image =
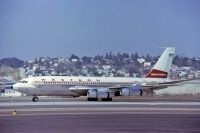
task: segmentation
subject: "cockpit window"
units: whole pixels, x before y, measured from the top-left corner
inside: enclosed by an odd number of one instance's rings
[[[22,80],[20,80],[19,83],[28,83],[28,81]]]

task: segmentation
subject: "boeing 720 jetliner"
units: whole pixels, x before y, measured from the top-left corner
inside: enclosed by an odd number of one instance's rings
[[[68,76],[44,76],[34,77],[23,79],[13,85],[13,89],[14,89],[20,92],[28,94],[33,96],[32,101],[37,102],[38,100],[38,96],[60,95],[61,96],[75,96],[73,97],[82,96],[87,96],[87,101],[98,101],[99,97],[103,101],[112,101],[112,97],[117,96],[125,96],[138,95],[142,95],[145,90],[163,89],[173,84],[180,82],[181,81],[176,81],[169,79],[169,73],[172,63],[173,58],[175,53],[175,48],[171,47],[167,47],[164,51],[154,66],[147,75],[143,78],[121,77],[90,77]]]

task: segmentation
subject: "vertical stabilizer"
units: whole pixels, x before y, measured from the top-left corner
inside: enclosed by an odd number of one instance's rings
[[[164,51],[160,57],[157,62],[151,70],[145,77],[146,78],[167,78],[171,67],[173,58],[175,53],[175,48],[173,47],[167,47]]]

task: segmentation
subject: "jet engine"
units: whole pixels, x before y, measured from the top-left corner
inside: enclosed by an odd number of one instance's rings
[[[97,98],[97,89],[90,89],[89,91],[88,89],[87,96],[87,97],[92,98]]]
[[[101,98],[102,101],[112,101],[112,97],[115,95],[107,88],[99,88],[97,89],[92,89],[88,90],[87,94],[88,100],[89,101],[96,101],[99,99],[97,98]]]
[[[139,95],[141,96],[143,92],[141,86],[135,85],[130,87],[124,88],[123,87],[120,91],[120,95],[124,96],[128,96]]]

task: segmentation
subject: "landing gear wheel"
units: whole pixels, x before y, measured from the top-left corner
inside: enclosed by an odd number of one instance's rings
[[[101,101],[112,101],[112,98],[101,98]]]
[[[34,96],[32,99],[33,102],[36,102],[40,99],[36,96]]]
[[[89,98],[88,96],[87,100],[90,101],[98,101],[98,98]]]

